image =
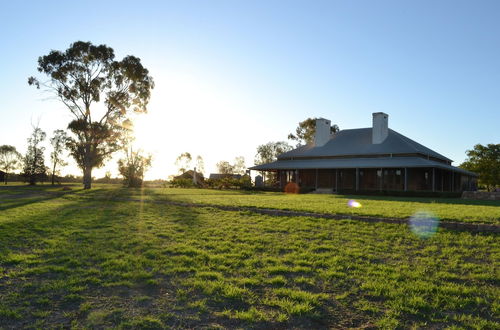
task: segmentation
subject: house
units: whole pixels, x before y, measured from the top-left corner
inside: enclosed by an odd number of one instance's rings
[[[202,184],[204,181],[204,177],[202,173],[196,171],[196,172],[192,170],[189,170],[179,175],[174,177],[174,179],[187,179],[191,180],[196,184]]]
[[[381,112],[373,113],[373,126],[368,128],[342,130],[336,133],[330,133],[331,121],[322,118],[317,119],[314,142],[280,155],[277,161],[252,167],[251,170],[276,172],[280,187],[284,188],[291,181],[303,187],[326,190],[332,192],[344,191],[348,192],[377,190],[404,191],[425,191],[458,192],[475,189],[477,182],[477,174],[450,165],[453,161],[393,130],[388,128],[388,115]]]

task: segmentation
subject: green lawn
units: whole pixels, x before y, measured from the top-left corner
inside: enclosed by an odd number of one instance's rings
[[[165,200],[209,204],[279,209],[351,215],[404,218],[409,217],[420,211],[427,211],[433,213],[439,220],[493,224],[500,224],[500,201],[479,201],[458,199],[428,198],[415,198],[393,197],[330,195],[304,194],[289,194],[269,192],[255,192],[223,190],[155,188],[138,189],[131,192],[112,188],[101,192],[101,196],[115,196],[119,197],[125,194],[136,199],[155,200]],[[361,203],[361,208],[349,208],[347,202],[352,199]]]
[[[78,185],[65,192],[59,187],[0,187],[0,327],[98,327],[144,328],[183,327],[233,328],[237,327],[280,328],[413,327],[498,328],[500,312],[500,246],[497,234],[478,234],[440,230],[431,238],[419,239],[404,225],[378,224],[299,217],[270,217],[247,212],[223,211],[208,207],[196,208],[115,200],[129,198],[183,200],[219,204],[230,203],[270,207],[273,200],[282,200],[277,208],[290,208],[304,197],[316,202],[330,198],[340,206],[346,198],[311,195],[250,194],[201,190],[156,189],[130,190],[112,186],[100,186],[90,191],[82,191]],[[405,204],[400,200],[380,202]],[[302,207],[312,207],[303,201]]]
[[[342,221],[301,217],[276,217],[259,215],[246,211],[223,211],[208,207],[186,207],[126,201],[127,198],[186,201],[230,205],[241,205],[332,212],[343,209],[347,214],[346,197],[308,195],[254,194],[200,190],[162,189],[129,190],[111,186],[100,186],[90,191],[83,191],[76,185],[71,192],[45,186],[36,188],[16,187],[0,187],[0,327],[153,328],[236,328],[286,328],[411,327],[498,328],[500,315],[500,247],[498,234],[478,234],[441,230],[429,239],[419,239],[404,225]],[[371,215],[398,216],[410,214],[420,207],[448,215],[442,218],[459,220],[488,219],[492,222],[498,221],[498,206],[433,203],[413,199],[409,204],[400,199],[378,201],[356,197],[363,205],[357,212],[378,208]],[[468,208],[484,213],[477,218]],[[458,206],[463,212],[450,212]]]

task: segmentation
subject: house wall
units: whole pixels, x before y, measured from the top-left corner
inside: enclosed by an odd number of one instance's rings
[[[318,172],[318,188],[330,188],[334,189],[335,187],[335,182],[336,178],[335,169],[319,169]]]
[[[373,169],[360,169],[359,172],[359,189],[362,190],[379,190],[380,188],[380,180],[378,176],[378,172],[381,170]]]
[[[403,190],[405,189],[404,184],[404,169],[402,168],[394,168],[396,169],[390,168],[392,169],[383,169],[381,170],[382,174],[382,190]]]
[[[338,190],[355,190],[356,188],[356,170],[354,169],[339,169],[338,172],[338,176],[339,180],[338,185]]]
[[[475,178],[462,174],[441,169],[423,168],[406,168],[407,177],[405,180],[405,168],[384,168],[380,169],[366,168],[359,168],[358,190],[389,190],[404,191],[406,182],[406,191],[413,191],[459,192],[467,190],[474,190],[477,184]],[[309,169],[305,170],[298,170],[298,177],[296,170],[282,171],[278,171],[282,188],[289,182],[296,182],[300,187],[319,188],[330,188],[337,191],[346,190],[356,190],[356,169]]]
[[[414,191],[420,191],[425,190],[432,191],[432,168],[408,168],[407,171],[408,175],[407,184],[407,190]]]
[[[299,170],[299,180],[298,184],[302,187],[316,187],[316,170],[312,169],[314,170]]]

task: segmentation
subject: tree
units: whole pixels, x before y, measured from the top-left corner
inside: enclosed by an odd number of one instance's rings
[[[152,159],[152,155],[144,155],[141,149],[134,151],[133,147],[133,143],[135,139],[133,135],[133,126],[131,123],[127,123],[127,128],[120,140],[125,158],[119,159],[118,162],[118,167],[119,173],[124,177],[124,184],[128,187],[142,187],[145,172],[151,167]]]
[[[221,161],[216,164],[217,170],[218,168],[218,173],[223,174],[229,175],[230,174],[234,174],[234,166],[232,165],[227,161]]]
[[[240,156],[235,158],[233,168],[233,174],[238,174],[243,175],[246,173],[246,169],[245,160],[243,156]]]
[[[84,189],[91,189],[92,169],[103,166],[105,161],[110,158],[112,153],[120,149],[119,139],[123,132],[123,124],[130,112],[141,113],[146,113],[151,91],[154,86],[153,80],[138,58],[133,56],[126,56],[120,61],[116,61],[113,49],[104,45],[94,45],[89,42],[76,41],[65,51],[52,51],[47,55],[38,58],[38,71],[49,76],[49,80],[41,83],[36,77],[29,77],[28,83],[37,87],[43,86],[55,94],[73,115],[74,120],[69,123],[68,128],[72,133],[67,145],[78,166],[82,169]]]
[[[0,168],[5,174],[4,179],[4,183],[7,184],[8,178],[9,173],[17,169],[20,165],[22,157],[20,153],[16,149],[14,146],[6,145],[2,145],[0,148]]]
[[[257,148],[257,153],[254,161],[255,165],[259,165],[269,163],[277,160],[278,155],[290,151],[293,147],[286,142],[282,141],[276,142],[270,142],[266,144],[260,145]]]
[[[478,144],[471,150],[467,150],[466,152],[468,159],[459,166],[465,169],[479,174],[479,182],[485,185],[488,191],[492,188],[500,185],[500,144],[489,144],[485,146]]]
[[[141,187],[143,183],[144,173],[151,167],[152,159],[152,155],[144,155],[142,150],[133,151],[132,140],[134,139],[130,138],[126,139],[123,148],[125,158],[118,160],[118,168],[119,172],[124,178],[124,184],[128,187]]]
[[[58,172],[57,167],[67,166],[67,162],[62,158],[62,154],[66,146],[68,139],[66,132],[62,130],[56,130],[53,132],[53,136],[50,140],[51,146],[52,144],[53,149],[50,155],[52,165],[51,182],[53,186],[55,183],[55,177]]]
[[[270,142],[266,144],[260,145],[257,148],[257,153],[254,161],[255,165],[259,165],[269,163],[276,161],[278,156],[283,153],[287,152],[293,149],[287,142],[281,141],[276,142]],[[268,172],[266,177],[264,172],[261,172],[261,175],[267,180],[265,181],[272,184],[277,181],[276,173]]]
[[[196,171],[199,173],[204,174],[205,169],[204,168],[204,161],[203,159],[199,154],[196,158]]]
[[[176,158],[175,164],[178,168],[179,170],[180,175],[190,169],[191,165],[192,157],[190,153],[188,152],[184,152]]]
[[[28,138],[28,145],[27,152],[23,160],[23,175],[28,181],[30,185],[35,185],[37,181],[39,181],[45,177],[47,169],[44,162],[44,152],[45,148],[39,145],[46,139],[46,133],[41,130],[38,126],[33,127],[33,132],[30,138]]]
[[[307,119],[299,123],[299,124],[295,131],[295,134],[291,133],[288,135],[288,139],[291,140],[297,141],[297,147],[310,143],[314,142],[314,138],[316,127],[316,118],[307,118]],[[336,125],[331,125],[331,133],[336,133],[339,131],[339,127]]]

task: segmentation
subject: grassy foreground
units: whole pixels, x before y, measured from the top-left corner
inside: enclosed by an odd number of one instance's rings
[[[127,191],[120,189],[105,190],[101,192],[101,196],[121,196],[125,194],[137,199],[154,200],[166,200],[195,203],[279,209],[325,213],[402,218],[410,217],[419,211],[425,211],[433,213],[439,220],[493,224],[500,224],[500,201],[481,201],[456,199],[432,198],[415,198],[376,196],[319,195],[315,194],[288,194],[269,192],[257,192],[199,189],[184,189],[152,188],[143,190]],[[361,204],[361,208],[349,208],[347,204],[352,198]]]
[[[167,205],[112,200],[116,197],[204,201],[208,203],[253,203],[261,205],[274,198],[288,201],[287,208],[299,201],[276,195],[260,194],[239,194],[194,190],[132,190],[103,187],[90,191],[63,191],[59,188],[0,188],[0,327],[150,328],[185,327],[230,328],[238,327],[283,328],[412,327],[498,328],[500,313],[500,247],[498,235],[440,230],[429,239],[419,239],[405,226],[295,217],[274,217],[204,208],[175,207]]]

